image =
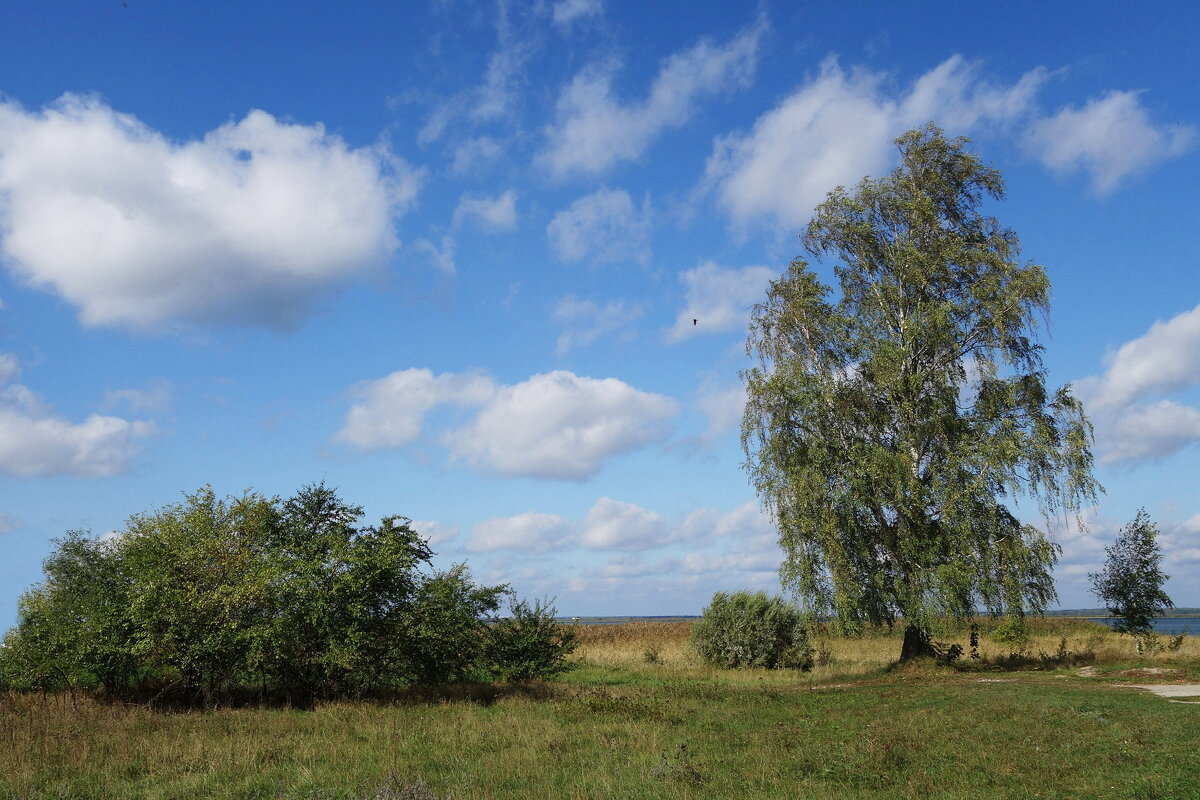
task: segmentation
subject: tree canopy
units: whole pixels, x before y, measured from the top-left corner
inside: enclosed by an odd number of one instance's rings
[[[1079,510],[1100,488],[1092,476],[1091,426],[1069,386],[1048,391],[1037,332],[1049,308],[1050,286],[1044,267],[1021,261],[1018,235],[981,211],[985,198],[1004,198],[1001,172],[982,163],[964,138],[949,139],[932,124],[897,138],[901,165],[883,179],[864,178],[852,192],[839,186],[816,209],[802,241],[810,257],[832,262],[838,297],[803,258],[796,258],[753,311],[746,348],[758,364],[742,373],[748,390],[742,433],[748,476],[778,527],[785,558],[780,576],[814,613],[832,616],[844,629],[906,621],[904,658],[927,651],[929,626],[935,615],[970,616],[981,605],[994,614],[1042,610],[1055,596],[1051,572],[1059,551],[1042,530],[1019,520],[1012,503],[1023,497],[1037,502],[1045,517]]]

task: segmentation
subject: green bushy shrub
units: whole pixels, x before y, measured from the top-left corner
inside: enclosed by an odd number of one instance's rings
[[[426,684],[439,684],[475,678],[485,651],[484,618],[498,610],[502,599],[509,591],[506,586],[480,586],[473,583],[465,565],[460,564],[447,571],[435,573],[419,586],[414,604],[393,644],[393,655],[403,674],[413,681]]]
[[[1003,621],[992,631],[991,638],[998,643],[1021,650],[1029,643],[1030,633],[1022,618],[1010,616]]]
[[[512,602],[509,617],[494,619],[488,628],[485,647],[485,667],[500,678],[516,681],[550,677],[568,669],[567,659],[577,645],[574,632],[555,621],[555,607],[548,601],[536,601],[531,605],[524,600]]]
[[[207,486],[172,505],[130,518],[121,536],[95,540],[80,532],[67,533],[44,563],[45,580],[21,596],[18,622],[0,646],[0,686],[18,689],[102,689],[113,694],[162,685],[212,704],[246,691],[307,705],[321,697],[355,696],[413,683],[432,684],[499,677],[518,680],[560,673],[573,647],[573,637],[558,628],[550,604],[514,604],[511,619],[490,620],[510,591],[507,586],[477,585],[464,565],[434,572],[428,542],[401,516],[384,517],[378,525],[361,525],[363,511],[317,483],[284,500],[251,493],[222,500]]]
[[[732,594],[717,592],[700,619],[692,626],[690,645],[707,663],[724,668],[745,667],[811,669],[813,662],[812,649],[808,641],[800,613],[795,607],[778,597],[769,597],[763,592],[740,591]]]

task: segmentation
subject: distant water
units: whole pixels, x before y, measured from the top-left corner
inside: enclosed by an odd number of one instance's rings
[[[1156,633],[1167,635],[1175,635],[1186,632],[1192,635],[1200,635],[1200,617],[1160,617],[1153,620],[1153,628]],[[1089,618],[1087,620],[1112,625],[1116,621],[1112,618]]]

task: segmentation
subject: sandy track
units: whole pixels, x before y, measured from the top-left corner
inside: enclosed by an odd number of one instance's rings
[[[1124,684],[1115,684],[1121,688],[1131,688],[1147,690],[1161,697],[1168,698],[1200,698],[1200,684],[1152,684],[1146,685]],[[1200,699],[1184,700],[1172,699],[1171,702],[1200,705]]]

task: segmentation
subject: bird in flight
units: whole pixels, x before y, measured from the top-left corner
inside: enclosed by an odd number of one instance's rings
[[[697,323],[697,319],[694,318],[693,321],[694,327]]]

